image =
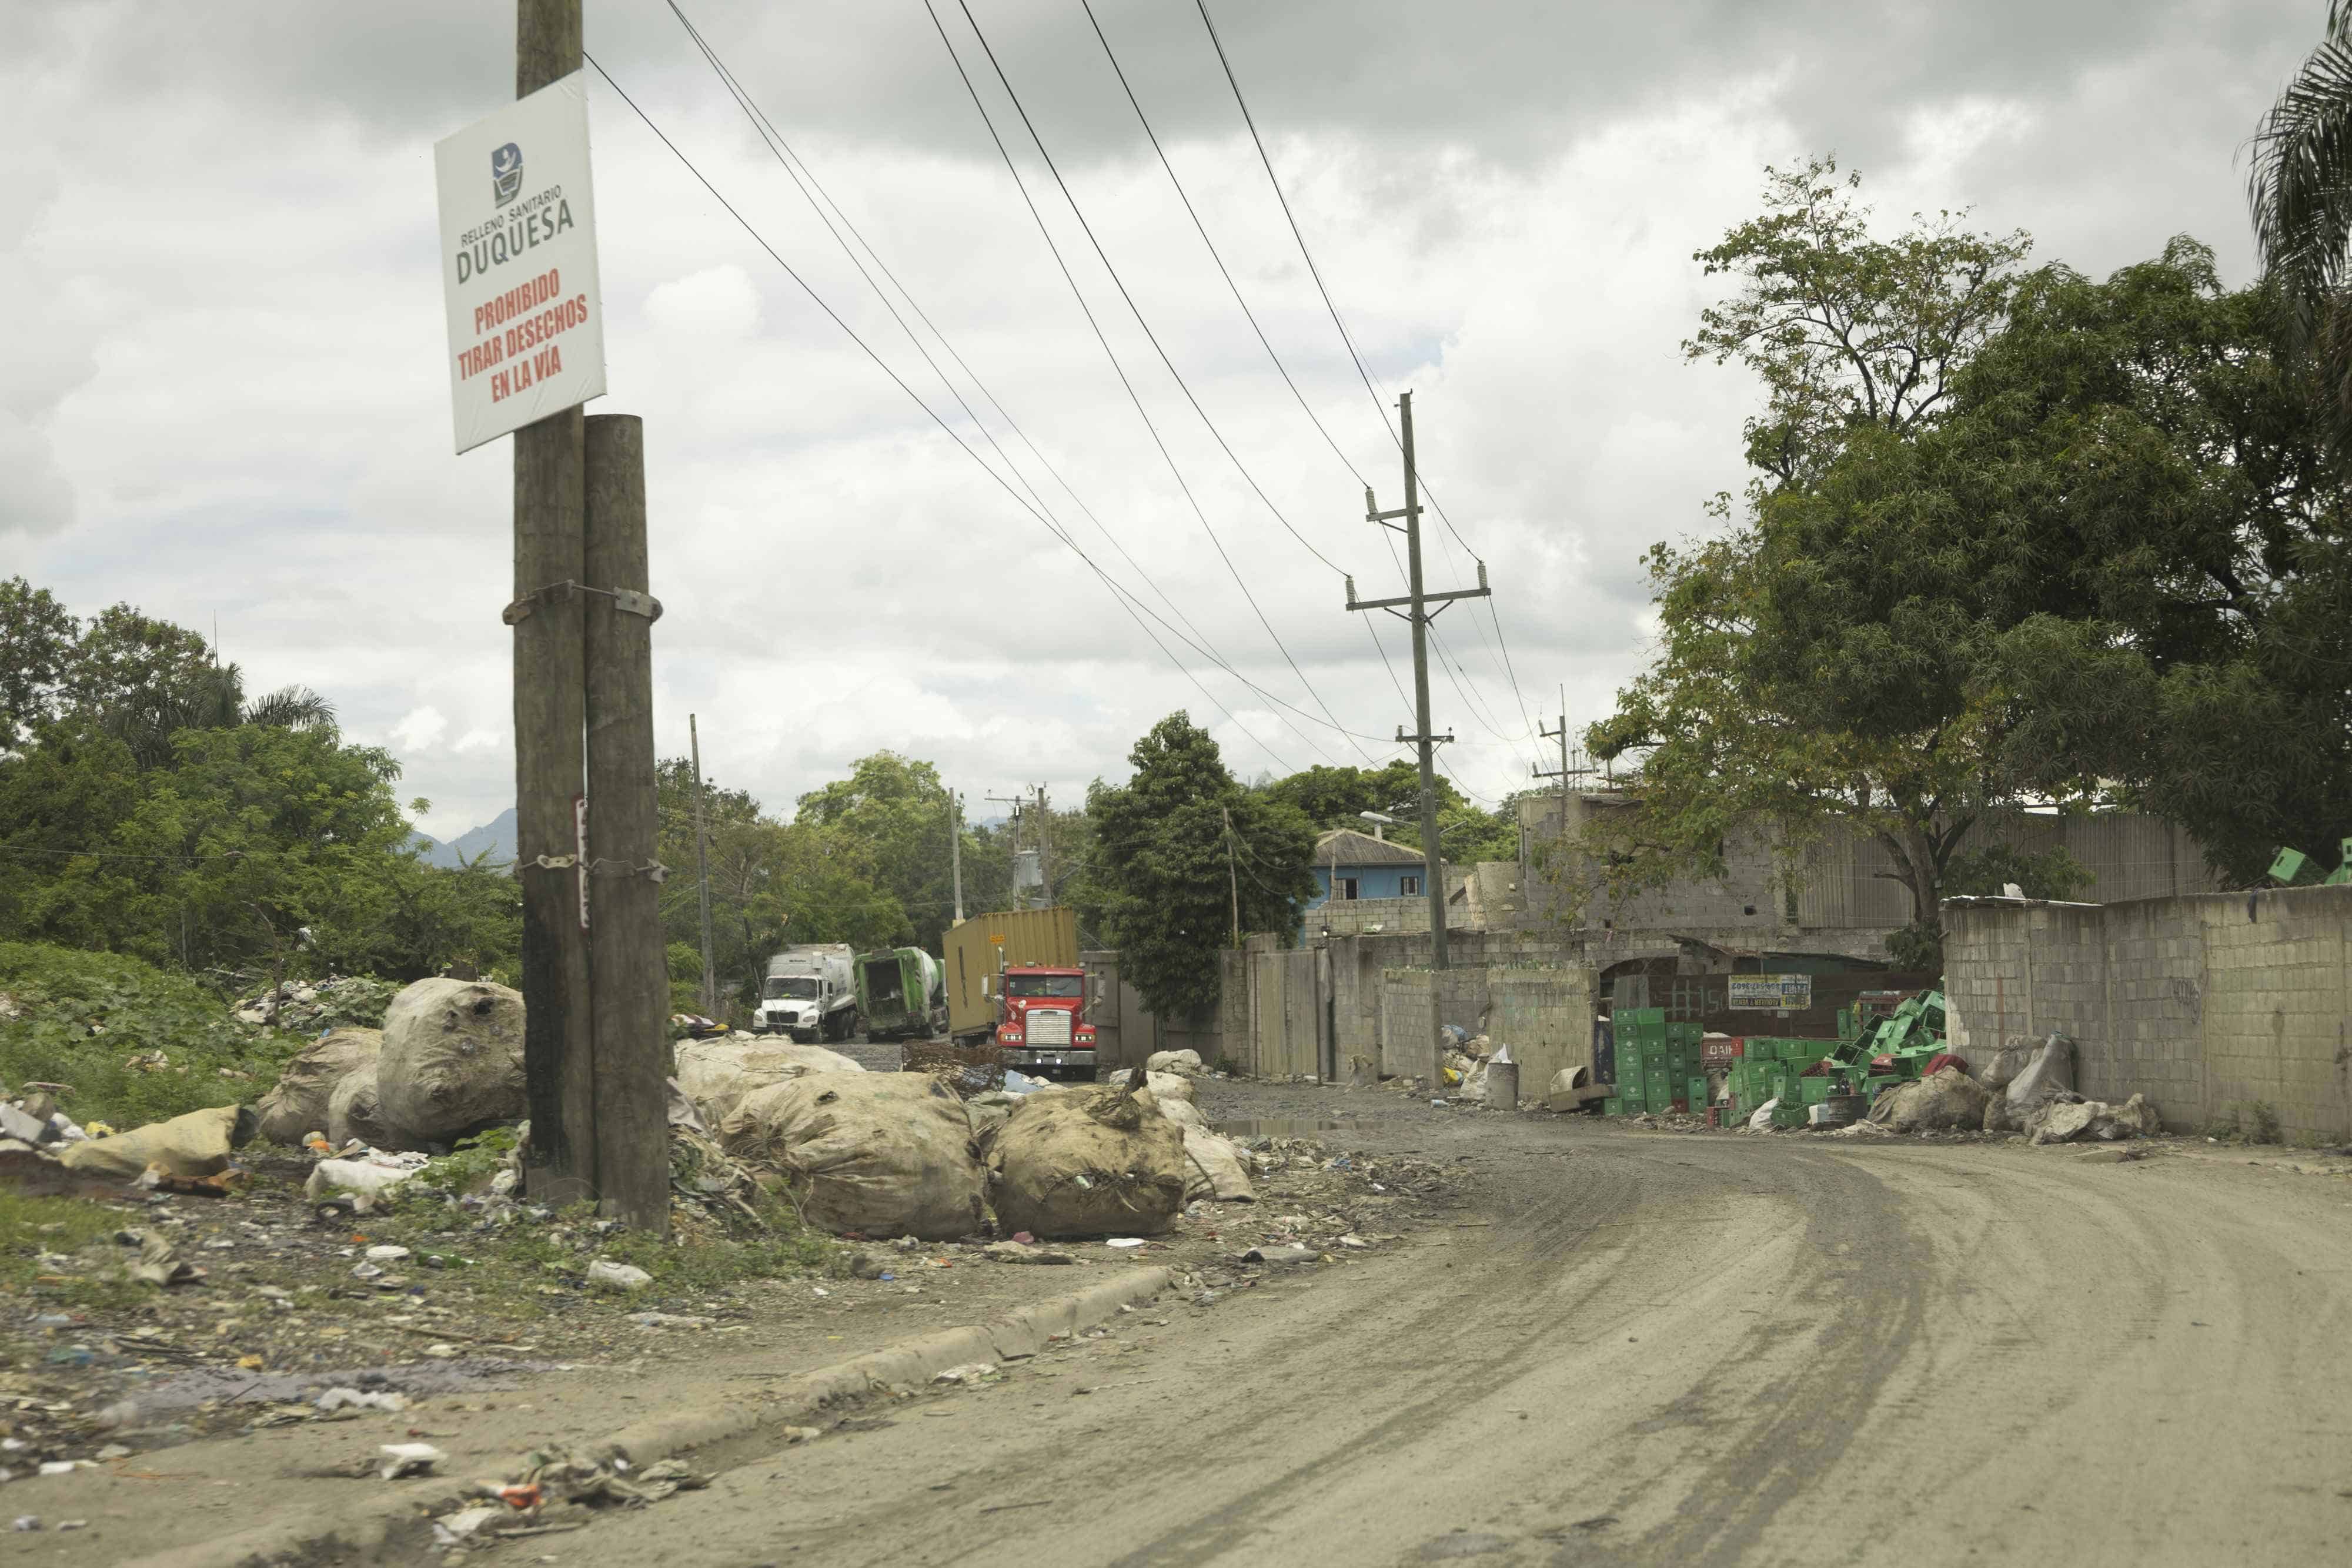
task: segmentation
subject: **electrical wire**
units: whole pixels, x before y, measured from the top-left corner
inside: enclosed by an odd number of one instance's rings
[[[1089,520],[1192,634],[1179,632],[1154,612],[1152,618],[1206,659],[1266,700],[1317,725],[1327,722],[1255,685],[1226,660],[1056,469],[1020,429],[1000,401],[987,387],[831,196],[824,193],[803,159],[788,144],[675,0],[667,5],[810,206],[917,351],[1035,504],[1032,510],[1043,514],[1052,510],[915,331],[844,236],[844,228],[853,235],[980,392]],[[1275,715],[1314,750],[1328,758],[1315,741],[1282,713]]]
[[[751,225],[595,58],[583,51],[583,57],[718,203],[853,342],[969,456],[1018,504],[1076,554],[1108,589],[1160,650],[1238,729],[1287,770],[1297,770],[1232,713],[1140,619],[1150,611],[1099,567],[1047,515],[1035,508],[947,423]]]
[[[1081,4],[1109,63],[1161,165],[1210,256],[1278,374],[1319,435],[1360,486],[1370,486],[1311,407],[1246,300],[1185,190],[1088,0]],[[1368,616],[1363,622],[1400,699],[1410,711],[1412,707],[1380,637],[1375,622]]]
[[[1366,391],[1371,398],[1392,440],[1402,452],[1402,436],[1389,419],[1387,402],[1376,388],[1335,304],[1281,185],[1205,0],[1194,1],[1264,168],[1310,275]],[[1508,654],[1507,641],[1490,596],[1486,606],[1503,650],[1503,665],[1527,727],[1521,740],[1532,738],[1537,727],[1528,714]],[[1422,489],[1448,532],[1474,559],[1480,559],[1446,514],[1425,478],[1417,475]]]
[[[1135,405],[1213,547],[1265,628],[1318,706],[1322,708],[1335,728],[1347,737],[1369,763],[1371,759],[1354,733],[1342,727],[1276,632],[1207,519],[1128,378],[1063,259],[1058,246],[1030,198],[1014,164],[962,63],[937,15],[932,0],[923,2],[976,108],[989,126],[990,134],[1037,224],[1072,289]],[[1341,570],[1292,527],[1232,449],[1191,390],[1139,309],[1063,178],[1017,94],[964,0],[957,3],[1055,183],[1121,297],[1168,371],[1217,442],[1256,494],[1294,538],[1336,573]]]

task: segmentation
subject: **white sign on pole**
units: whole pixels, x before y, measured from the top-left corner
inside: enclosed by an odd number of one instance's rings
[[[605,392],[604,332],[596,260],[584,77],[574,72],[435,145],[456,438],[458,454]]]

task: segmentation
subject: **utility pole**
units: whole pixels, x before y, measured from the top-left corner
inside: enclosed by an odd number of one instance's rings
[[[1044,906],[1049,908],[1054,905],[1050,854],[1050,838],[1051,820],[1045,787],[1041,783],[1036,788],[1035,839],[1039,855],[1040,875],[1040,890]]]
[[[673,1071],[665,1030],[667,983],[661,915],[650,638],[660,607],[649,592],[643,420],[633,414],[599,414],[584,420],[583,582],[593,589],[584,610],[587,823],[595,897],[589,936],[595,1145],[593,1180],[601,1213],[658,1238],[667,1231],[670,1176],[666,1083]]]
[[[948,792],[953,906],[953,924],[961,925],[965,919],[961,863],[961,797],[950,788]]]
[[[1225,834],[1232,904],[1233,945],[1238,950],[1242,945],[1241,925],[1238,911],[1238,887],[1234,854],[1234,838],[1228,808],[1221,808]]]
[[[516,742],[517,868],[522,894],[521,976],[526,1005],[524,1052],[527,1103],[531,1123],[526,1189],[534,1203],[558,1207],[595,1197],[595,1096],[584,831],[585,696],[583,599],[568,586],[583,581],[583,521],[586,439],[583,412],[576,405],[516,430],[513,435],[513,706]],[[522,98],[583,68],[583,0],[517,0],[516,97]]]
[[[690,753],[695,791],[695,826],[699,890],[699,926],[702,980],[701,1001],[705,1016],[715,1019],[717,1010],[713,935],[708,862],[705,788],[699,762],[698,715],[689,714]]]
[[[1350,612],[1379,609],[1400,614],[1397,606],[1408,606],[1401,615],[1411,623],[1417,732],[1408,737],[1399,727],[1397,739],[1418,747],[1420,790],[1420,823],[1424,852],[1424,884],[1429,904],[1433,969],[1441,972],[1448,968],[1444,878],[1437,821],[1437,797],[1434,785],[1434,745],[1452,742],[1454,736],[1433,734],[1430,708],[1427,637],[1429,623],[1455,600],[1489,596],[1485,562],[1478,561],[1478,588],[1430,593],[1425,590],[1421,543],[1421,519],[1411,397],[1409,391],[1399,397],[1405,504],[1401,508],[1381,511],[1370,486],[1366,490],[1367,520],[1393,528],[1402,517],[1407,543],[1409,596],[1366,601],[1358,601],[1351,577],[1347,578],[1347,607]],[[1430,1085],[1433,1092],[1442,1085],[1444,1055],[1436,983],[1433,979]]]
[[[1565,685],[1561,688],[1561,716],[1557,730],[1544,730],[1538,725],[1538,735],[1545,738],[1556,738],[1559,744],[1559,767],[1555,772],[1531,767],[1531,776],[1538,778],[1558,778],[1559,781],[1560,835],[1564,839],[1568,831],[1570,779],[1593,772],[1589,767],[1571,767],[1569,742],[1569,728],[1565,707]]]
[[[1020,877],[1020,828],[1027,802],[1025,796],[1002,797],[990,795],[984,798],[992,802],[1005,804],[1013,809],[1010,815],[1012,883],[1013,908],[1017,912],[1025,908],[1025,898]]]

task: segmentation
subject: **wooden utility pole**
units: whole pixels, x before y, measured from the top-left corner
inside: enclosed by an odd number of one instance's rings
[[[699,763],[698,715],[689,714],[690,755],[695,791],[695,827],[698,880],[700,954],[702,977],[701,1001],[704,1014],[715,1019],[717,1013],[713,933],[709,877],[704,782]]]
[[[1402,604],[1412,629],[1417,733],[1408,737],[1399,727],[1397,741],[1415,743],[1419,750],[1420,823],[1424,852],[1424,881],[1430,916],[1433,970],[1443,973],[1448,966],[1444,864],[1439,841],[1433,747],[1454,737],[1432,732],[1426,638],[1429,625],[1454,601],[1489,595],[1484,561],[1478,563],[1479,587],[1433,593],[1425,591],[1421,544],[1421,519],[1411,397],[1409,391],[1399,398],[1405,506],[1385,512],[1379,509],[1370,487],[1366,490],[1367,520],[1391,528],[1401,517],[1407,543],[1409,592],[1406,597],[1358,601],[1351,577],[1347,578],[1348,608],[1351,611],[1382,609],[1395,614]],[[1432,979],[1431,1086],[1433,1092],[1442,1085],[1444,1054],[1438,984]]]
[[[961,796],[950,788],[948,793],[951,868],[953,924],[960,925],[965,919],[961,864]]]
[[[526,1005],[525,1071],[530,1125],[526,1191],[535,1202],[559,1207],[594,1196],[595,1124],[591,989],[581,809],[584,788],[583,597],[570,587],[582,580],[585,434],[583,411],[575,406],[515,431],[513,441],[514,626],[513,691],[516,749],[518,875],[522,890],[521,977]],[[517,98],[522,98],[583,68],[582,0],[517,0]]]
[[[1233,926],[1233,945],[1237,950],[1242,945],[1242,936],[1238,910],[1238,892],[1237,873],[1234,855],[1234,837],[1228,808],[1221,808],[1227,851]]]
[[[636,415],[605,414],[585,418],[583,582],[589,590],[584,617],[588,827],[593,895],[590,933],[595,1147],[593,1179],[602,1214],[657,1236],[667,1234],[669,1180],[667,1082],[672,1071],[666,1030],[667,979],[660,913],[656,758],[652,704],[651,628],[660,611],[649,591],[643,422]]]

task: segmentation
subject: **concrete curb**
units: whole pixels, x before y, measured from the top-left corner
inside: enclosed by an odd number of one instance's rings
[[[1166,1267],[1131,1270],[1080,1291],[1033,1304],[990,1323],[934,1332],[785,1379],[759,1396],[646,1418],[617,1431],[601,1444],[581,1445],[591,1451],[621,1453],[636,1466],[787,1425],[810,1425],[829,1407],[891,1385],[922,1385],[948,1368],[976,1362],[1018,1359],[1036,1354],[1054,1336],[1074,1334],[1169,1288],[1173,1277]],[[360,1556],[381,1552],[402,1534],[425,1534],[425,1521],[468,1503],[472,1478],[438,1478],[431,1484],[350,1506],[275,1520],[228,1537],[182,1546],[121,1564],[121,1568],[237,1568],[330,1544]]]

